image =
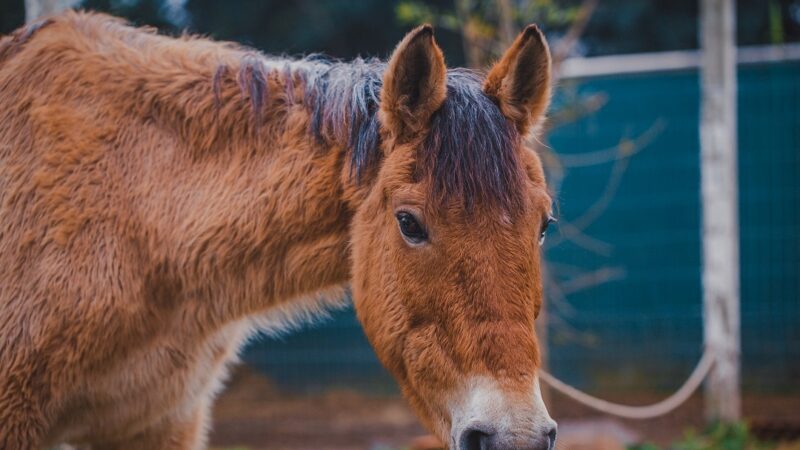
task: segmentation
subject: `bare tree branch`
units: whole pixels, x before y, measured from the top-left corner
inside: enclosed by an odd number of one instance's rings
[[[560,40],[553,53],[553,69],[556,76],[559,72],[560,64],[569,54],[576,44],[583,33],[598,3],[598,0],[584,0],[578,12],[575,20],[571,25],[564,37]]]
[[[613,250],[613,246],[608,243],[592,237],[584,233],[584,230],[574,226],[569,222],[563,222],[559,224],[559,229],[562,233],[555,240],[552,245],[555,246],[564,241],[569,241],[582,248],[602,256],[610,256]]]
[[[497,0],[497,4],[500,20],[499,19],[500,41],[500,45],[504,48],[510,45],[514,41],[517,31],[514,23],[513,10],[509,0]]]
[[[662,119],[658,119],[646,130],[634,139],[622,139],[619,144],[609,148],[575,154],[560,154],[559,158],[562,165],[571,168],[593,166],[602,164],[633,156],[649,146],[664,129],[667,123]]]
[[[461,24],[461,31],[463,42],[463,47],[467,65],[472,68],[479,68],[482,64],[482,54],[477,33],[474,26],[471,15],[472,2],[469,0],[456,0],[456,14]]]
[[[627,273],[622,267],[604,267],[591,272],[587,272],[560,283],[561,291],[566,295],[588,289],[607,282],[620,280],[625,278]]]

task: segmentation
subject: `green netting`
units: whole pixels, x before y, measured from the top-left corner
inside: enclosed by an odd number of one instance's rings
[[[579,162],[586,152],[608,148],[649,133],[649,143],[628,159],[616,190],[600,216],[578,235],[557,227],[548,239],[547,259],[559,287],[574,285],[578,277],[600,270],[613,274],[609,281],[568,293],[564,299],[550,298],[549,359],[552,371],[569,383],[592,390],[671,389],[680,384],[699,358],[702,344],[701,267],[699,180],[699,79],[696,71],[601,77],[564,85],[562,92],[572,90],[582,95],[600,92],[608,101],[598,112],[552,131],[548,143],[557,152]],[[739,68],[739,132],[743,385],[748,390],[784,390],[797,387],[800,376],[800,158],[800,63],[779,63]],[[250,346],[243,358],[286,386],[305,390],[341,385],[387,389],[392,385],[367,344],[350,309],[333,315],[335,319],[278,340],[261,339]],[[593,165],[567,167],[558,195],[558,206],[563,223],[577,222],[597,201],[621,167],[609,162]],[[566,95],[558,95],[554,102],[565,102]]]

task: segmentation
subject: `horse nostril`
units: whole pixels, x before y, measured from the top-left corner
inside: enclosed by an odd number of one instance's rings
[[[490,450],[490,442],[493,434],[482,429],[476,428],[468,428],[462,432],[461,438],[459,444],[459,450]]]
[[[555,447],[556,438],[557,434],[557,427],[553,426],[547,434],[548,441],[549,445],[548,446],[548,450],[553,450]]]

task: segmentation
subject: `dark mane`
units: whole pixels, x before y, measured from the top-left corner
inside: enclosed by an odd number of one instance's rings
[[[498,107],[482,90],[482,80],[476,73],[463,69],[448,70],[447,81],[448,94],[444,104],[433,116],[429,132],[417,156],[417,174],[421,177],[430,177],[433,193],[438,201],[460,200],[470,210],[477,202],[512,212],[520,207],[524,175],[516,154],[520,138],[513,124],[504,117]],[[326,142],[347,147],[350,152],[351,175],[359,182],[382,158],[378,114],[383,75],[386,64],[378,60],[357,59],[348,63],[326,60],[316,55],[293,61],[262,59],[260,64],[250,55],[242,64],[238,77],[243,94],[250,99],[255,112],[260,111],[269,94],[266,81],[269,72],[277,73],[286,80],[287,92],[296,75],[302,80],[305,102],[311,115],[310,133]]]
[[[448,94],[443,106],[434,114],[428,135],[417,159],[422,171],[432,178],[433,194],[444,200],[452,197],[461,199],[469,211],[476,203],[499,207],[508,212],[518,211],[522,205],[524,174],[516,153],[521,139],[515,127],[501,112],[498,106],[483,93],[481,79],[471,71],[455,69],[448,72]]]

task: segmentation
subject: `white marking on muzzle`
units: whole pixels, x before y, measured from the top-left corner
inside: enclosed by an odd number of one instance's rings
[[[488,434],[494,434],[512,439],[520,439],[535,438],[553,428],[556,424],[550,416],[542,399],[538,377],[534,381],[527,395],[516,395],[503,391],[498,382],[494,378],[483,376],[473,376],[467,380],[462,389],[456,391],[449,404],[451,415],[450,448],[458,449],[458,441],[464,430],[477,429]]]

